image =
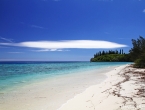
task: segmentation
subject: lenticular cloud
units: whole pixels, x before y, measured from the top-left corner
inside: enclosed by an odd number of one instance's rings
[[[105,48],[103,49],[116,48],[127,47],[127,45],[121,44],[116,43],[107,41],[91,40],[65,40],[61,41],[31,41],[16,43],[0,43],[0,45],[14,46],[23,47],[33,48],[44,49],[71,49],[73,48],[76,49],[74,48],[79,49],[95,49],[99,48],[97,49]]]

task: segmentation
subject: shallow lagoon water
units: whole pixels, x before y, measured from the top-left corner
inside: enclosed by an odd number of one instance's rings
[[[0,64],[0,98],[0,109],[5,110],[56,110],[69,100],[74,97],[78,94],[82,92],[89,87],[93,85],[95,85],[101,83],[106,77],[104,73],[110,71],[118,66],[128,64],[130,63],[122,62],[123,63],[117,62],[112,63],[106,62],[96,62],[92,63],[88,62],[14,62],[12,63],[4,63]]]
[[[114,66],[127,64],[128,62],[90,62],[1,62],[0,65],[0,92],[4,91],[11,90],[14,88],[20,87],[22,85],[41,80],[48,78],[47,79],[65,75],[79,73],[84,71],[95,70],[95,69],[97,70],[108,67]]]

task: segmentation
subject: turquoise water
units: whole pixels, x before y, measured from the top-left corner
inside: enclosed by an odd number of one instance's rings
[[[26,84],[31,82],[32,81],[38,80],[42,80],[45,78],[49,78],[47,79],[61,75],[71,74],[83,71],[87,71],[95,69],[101,69],[103,68],[112,66],[128,64],[128,62],[92,62],[94,63],[86,62],[1,62],[0,65],[0,92],[6,90],[10,88],[13,88],[21,85],[22,84]]]

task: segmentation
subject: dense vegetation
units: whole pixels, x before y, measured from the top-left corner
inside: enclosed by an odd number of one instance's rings
[[[134,67],[143,68],[145,68],[145,37],[144,39],[141,35],[137,40],[133,39],[132,40],[133,48],[131,48],[130,52],[129,50],[130,57],[135,63]]]
[[[123,48],[122,51],[121,49],[119,53],[118,50],[114,51],[110,50],[105,52],[105,51],[100,52],[102,51],[100,51],[94,55],[94,58],[91,58],[90,61],[93,62],[127,62],[131,61],[130,56],[129,58],[129,54],[127,54],[123,53]]]
[[[100,51],[94,55],[94,57],[89,60],[92,62],[128,62],[132,61],[136,63],[135,64],[134,67],[143,68],[145,68],[145,38],[141,37],[143,36],[138,36],[140,37],[137,40],[133,39],[132,38],[132,43],[133,47],[130,49],[128,54],[126,54],[122,51],[124,50],[116,51],[118,50],[114,51],[110,50],[108,52],[102,51],[102,52]]]

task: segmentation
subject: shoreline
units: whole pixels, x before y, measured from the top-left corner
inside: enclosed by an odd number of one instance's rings
[[[122,65],[124,66],[120,66],[107,73],[106,72],[107,79],[102,82],[99,84],[92,86],[88,88],[83,92],[77,95],[73,98],[69,100],[65,103],[59,108],[56,110],[144,110],[145,108],[145,69],[139,69],[133,68],[129,65]]]
[[[8,93],[0,94],[0,109],[5,110],[32,110],[56,110],[64,103],[68,100],[72,98],[78,94],[84,91],[84,90],[92,85],[95,85],[101,82],[106,79],[106,76],[104,74],[108,71],[110,71],[116,67],[118,66],[113,66],[111,67],[104,68],[100,70],[98,70],[84,71],[84,72],[65,75],[65,77],[61,76],[59,76],[50,80],[43,80],[39,82],[35,82],[32,84],[26,85],[14,90],[15,91],[9,91]]]

